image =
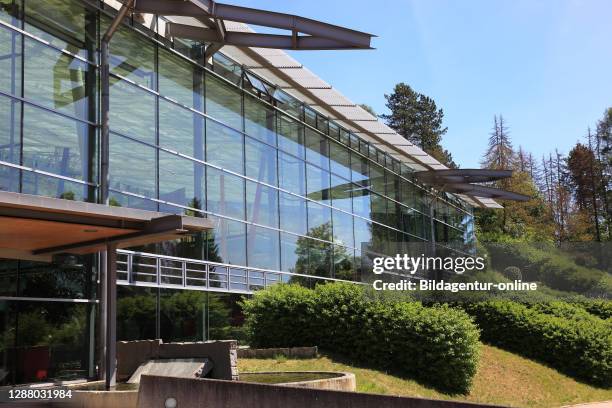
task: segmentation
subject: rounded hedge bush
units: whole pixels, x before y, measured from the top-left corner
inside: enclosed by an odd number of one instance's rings
[[[492,300],[466,306],[466,310],[475,317],[477,323],[481,330],[483,340],[497,346],[544,362],[572,376],[600,386],[608,387],[612,386],[612,331],[608,322],[595,318],[589,318],[573,307],[556,304],[531,308],[525,305],[505,300]]]
[[[445,306],[426,307],[417,302],[381,299],[371,295],[361,286],[353,284],[333,283],[310,289],[295,285],[282,284],[257,292],[243,303],[247,331],[251,345],[255,347],[282,347],[318,345],[322,348],[379,368],[407,374],[445,391],[456,393],[468,393],[477,368],[479,348],[479,331],[465,312]]]
[[[508,266],[510,267],[506,267],[503,271],[503,275],[508,279],[513,280],[511,281],[518,280],[522,280],[522,274],[520,268],[519,268],[515,266]]]

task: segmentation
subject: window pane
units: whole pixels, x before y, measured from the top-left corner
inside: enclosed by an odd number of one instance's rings
[[[0,95],[0,160],[16,164],[20,164],[20,151],[21,147],[20,138],[21,131],[19,126],[21,115],[21,102],[17,100]]]
[[[91,126],[25,104],[24,109],[24,120],[23,161],[24,165],[57,174],[85,181],[95,181],[94,173],[95,165],[89,159],[95,157],[95,135]]]
[[[160,151],[159,154],[159,199],[188,207],[203,209],[204,172],[204,165],[175,155]]]
[[[356,248],[361,249],[363,245],[369,246],[371,242],[372,238],[372,223],[357,217],[354,217],[354,223],[355,245]]]
[[[332,237],[331,230],[331,209],[327,207],[314,202],[309,201],[307,204],[308,210],[308,235],[317,238],[331,241]]]
[[[160,94],[177,101],[185,106],[192,107],[200,111],[204,112],[203,87],[203,73],[201,69],[177,55],[161,48],[159,50],[159,90]]]
[[[353,247],[354,246],[353,227],[353,216],[349,214],[339,211],[333,210],[333,226],[334,242],[341,245]]]
[[[279,187],[288,191],[290,191],[303,196],[306,194],[306,176],[305,163],[301,160],[292,156],[279,152]]]
[[[84,201],[95,202],[95,192],[94,187],[89,186],[79,183],[72,182],[57,178],[43,175],[26,171],[22,171],[22,193],[26,194],[39,195],[76,201]]]
[[[385,195],[385,182],[384,171],[383,167],[376,164],[370,163],[370,181],[372,191]]]
[[[207,257],[208,261],[227,263],[237,265],[246,265],[246,224],[240,222],[214,217],[208,217],[215,221],[215,225],[212,231],[208,233],[209,237]]]
[[[125,26],[120,26],[114,35],[112,41],[110,48],[110,61],[111,73],[117,74],[127,78],[138,84],[156,91],[155,58],[155,47],[152,41],[140,34]],[[105,18],[101,20],[101,32],[105,32],[107,28],[109,20]]]
[[[155,129],[155,96],[152,94],[124,81],[111,81],[109,122],[111,130],[127,135],[152,144],[156,144]]]
[[[244,136],[240,133],[232,130],[211,120],[206,120],[206,160],[210,163],[238,173],[243,174],[244,158],[243,146],[244,140]]]
[[[342,209],[349,212],[352,212],[352,191],[355,185],[346,180],[340,178],[332,174],[331,177],[331,194],[332,204],[334,207]]]
[[[371,218],[371,208],[370,191],[362,187],[355,185],[353,191],[353,213],[362,217]]]
[[[279,148],[300,158],[305,158],[304,135],[304,127],[301,123],[283,115],[279,115],[278,144]]]
[[[151,288],[129,286],[117,285],[117,341],[123,341],[149,339],[157,338],[156,331],[157,299],[157,289]]]
[[[306,149],[306,159],[307,161],[325,169],[329,171],[329,148],[327,139],[318,133],[307,128],[305,133]]]
[[[22,35],[0,26],[0,57],[0,72],[3,72],[0,76],[0,90],[16,96],[21,96],[21,68],[22,60],[20,55],[21,51]]]
[[[336,279],[351,280],[351,281],[355,280],[355,274],[354,257],[353,250],[349,248],[341,247],[343,246],[333,245],[334,278]]]
[[[93,8],[89,8],[80,0],[28,0],[23,2],[25,6],[26,19],[25,30],[30,33],[49,42],[59,48],[64,49],[92,61],[96,60],[95,46],[97,37],[96,32],[96,13]]]
[[[332,172],[346,179],[350,179],[351,175],[350,158],[349,149],[336,143],[330,142],[331,169]]]
[[[311,199],[329,204],[330,202],[330,174],[326,171],[314,166],[307,164],[307,197]]]
[[[381,196],[377,194],[372,193],[370,196],[371,200],[372,211],[371,220],[379,222],[386,223],[387,211],[387,200]]]
[[[278,270],[280,269],[279,240],[279,231],[250,225],[248,228],[248,266],[255,268]]]
[[[205,341],[205,336],[204,332],[205,328],[204,312],[206,301],[206,292],[166,289],[160,289],[159,300],[160,337],[165,342],[184,342]]]
[[[280,195],[280,229],[300,234],[305,235],[307,231],[306,221],[307,217],[306,200],[300,197],[294,196],[293,195],[281,192]]]
[[[28,38],[25,42],[24,91],[24,96],[41,104],[76,117],[94,122],[96,121],[96,86],[95,70],[86,63],[57,51]]]
[[[274,227],[278,227],[278,192],[277,190],[258,183],[247,181],[246,195],[247,211],[247,220],[254,223]]]
[[[204,160],[204,117],[166,101],[159,99],[159,145],[173,151],[177,151],[200,160]]]
[[[156,173],[156,153],[155,149],[137,142],[135,142],[117,135],[111,134],[110,139],[110,187],[116,190],[129,192],[149,197],[156,198],[156,193],[155,177]]]
[[[276,160],[277,151],[275,148],[259,142],[250,138],[246,138],[246,144],[245,148],[246,152],[246,176],[273,185],[277,186],[277,158]]]
[[[352,177],[352,181],[364,186],[368,185],[369,173],[368,167],[369,168],[367,159],[356,153],[351,152],[351,161]]]
[[[308,274],[325,277],[332,277],[333,259],[332,245],[325,242],[310,240],[309,253]]]
[[[206,171],[207,189],[207,210],[222,215],[243,220],[245,217],[244,196],[245,192],[244,179],[221,171],[211,167],[207,167]]]
[[[307,238],[304,238],[281,232],[281,270],[286,272],[299,273],[304,273],[304,268],[307,263],[307,249],[297,244],[302,240],[302,241]]]
[[[20,187],[19,184],[19,178],[20,170],[10,167],[4,165],[0,165],[0,191],[19,192]]]
[[[275,114],[274,110],[258,100],[254,97],[245,95],[244,103],[245,102],[244,112],[245,120],[245,130],[246,134],[274,146],[276,145],[275,120]]]
[[[242,122],[241,95],[241,91],[233,86],[226,83],[212,75],[206,75],[206,112],[212,117],[228,125],[237,130],[242,131],[243,127]]]

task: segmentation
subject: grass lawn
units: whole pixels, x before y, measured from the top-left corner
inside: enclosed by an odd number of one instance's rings
[[[467,395],[446,395],[412,380],[389,375],[383,372],[370,369],[353,367],[326,355],[315,359],[287,359],[283,357],[276,359],[239,359],[238,366],[240,372],[259,371],[345,371],[355,373],[359,392],[420,397],[439,399],[453,399],[521,407],[554,407],[587,402],[612,400],[612,390],[601,389],[578,382],[552,369],[533,361],[491,346],[482,345],[482,353],[479,367],[471,393]]]

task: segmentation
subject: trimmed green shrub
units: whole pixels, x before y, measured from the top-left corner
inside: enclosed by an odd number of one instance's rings
[[[608,300],[598,299],[589,299],[586,298],[570,301],[574,304],[584,309],[591,314],[596,316],[602,319],[612,319],[612,301]]]
[[[298,286],[281,284],[255,293],[253,297],[242,302],[245,321],[251,345],[255,347],[283,347],[316,345],[354,360],[380,368],[407,374],[418,380],[431,384],[442,390],[458,393],[468,393],[477,368],[479,345],[479,331],[465,312],[445,306],[426,307],[417,302],[408,302],[397,299],[384,299],[370,294],[364,287],[353,284],[334,283],[318,286],[314,289],[308,289]]]
[[[594,384],[607,387],[612,386],[612,330],[607,322],[592,319],[559,317],[550,313],[543,313],[539,310],[514,302],[502,300],[493,300],[465,306],[466,310],[474,317],[481,330],[483,340],[499,347],[545,362],[567,374]],[[554,306],[547,311],[563,314],[569,313],[569,308]]]

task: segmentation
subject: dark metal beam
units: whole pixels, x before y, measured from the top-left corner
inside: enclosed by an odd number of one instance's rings
[[[104,256],[104,264],[106,272],[105,287],[106,293],[104,306],[105,308],[105,358],[104,364],[105,370],[105,388],[108,390],[116,385],[116,336],[117,308],[116,304],[117,292],[116,288],[117,274],[117,262],[116,245],[112,244],[108,244]]]
[[[478,197],[497,199],[516,201],[527,201],[531,199],[531,197],[517,193],[480,185],[476,185],[465,183],[460,183],[456,184],[448,184],[444,185],[445,191],[461,194],[466,194]]]
[[[218,30],[210,29],[189,25],[174,23],[166,23],[166,33],[171,36],[190,39],[198,41],[243,47],[252,47],[282,49],[319,50],[354,49],[360,48],[344,42],[319,36],[299,36],[296,38],[290,35],[267,34],[257,33],[238,32],[234,31],[226,32],[223,40],[219,35]]]
[[[199,18],[210,17],[216,21],[227,20],[288,30],[293,33],[287,37],[290,45],[274,48],[299,49],[336,49],[333,44],[341,44],[343,49],[369,49],[372,35],[354,30],[298,16],[294,15],[218,3],[211,0],[190,0],[186,1],[164,0],[138,0],[136,7],[136,12],[175,16],[187,16]],[[296,33],[304,33],[317,39],[314,44],[308,45],[309,40],[304,44],[300,45],[301,38]],[[249,46],[265,47],[261,45],[244,45]],[[315,48],[301,48],[304,46],[309,46]],[[322,42],[323,38],[330,42]]]

